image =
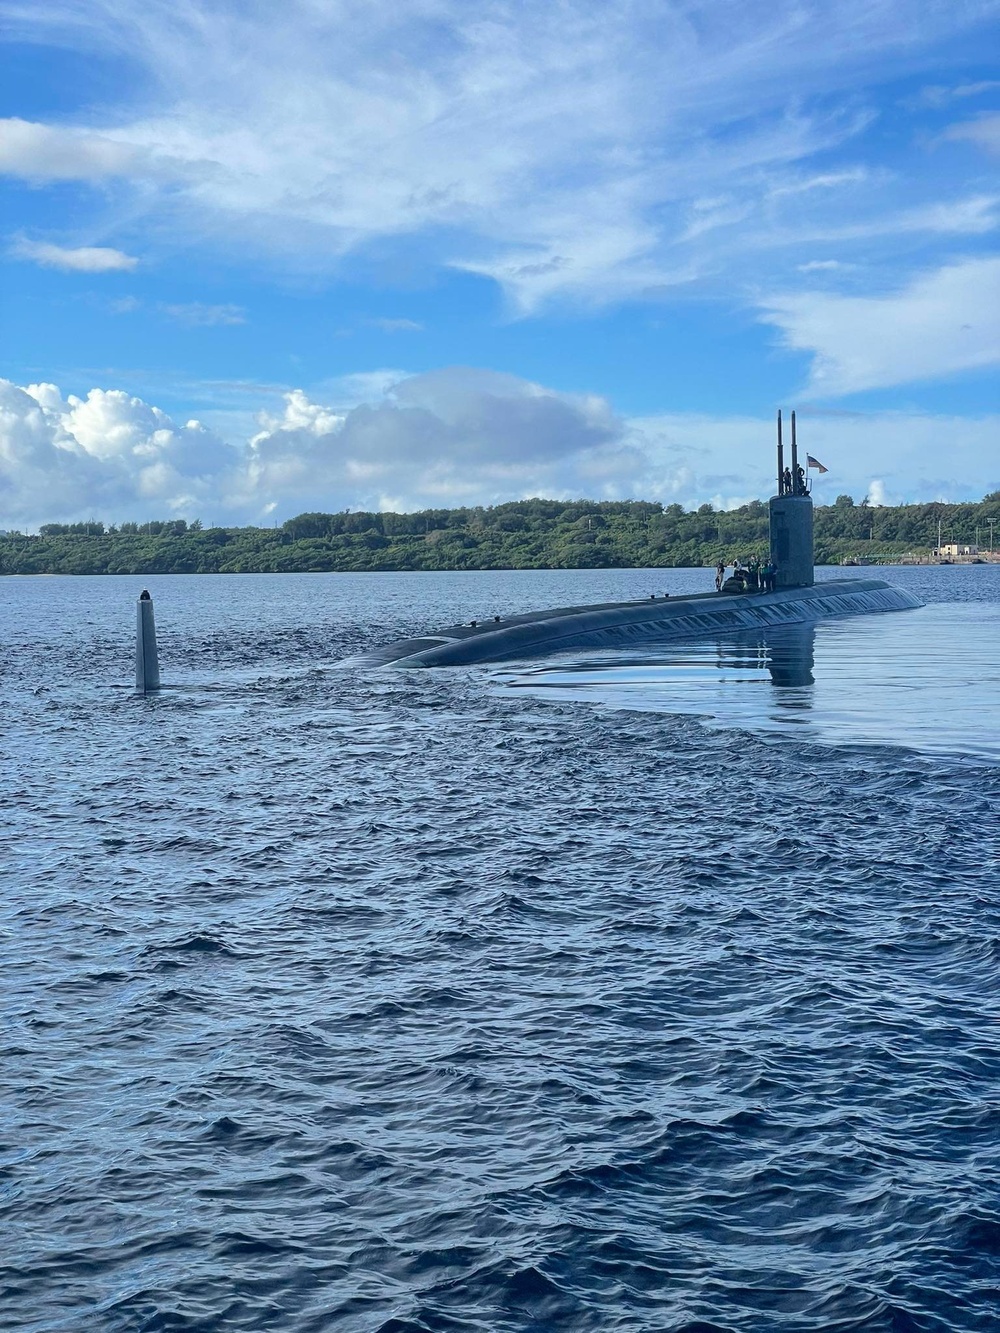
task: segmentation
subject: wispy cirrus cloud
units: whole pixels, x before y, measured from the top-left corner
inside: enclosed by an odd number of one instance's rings
[[[945,138],[958,141],[965,140],[973,143],[991,153],[1000,153],[1000,114],[984,114],[976,119],[953,126],[945,134]]]
[[[813,260],[797,265],[798,271],[802,273],[819,272],[838,272],[849,266],[840,261],[832,259],[824,260]]]
[[[388,334],[414,332],[424,331],[424,326],[421,322],[406,318],[396,318],[375,317],[365,320],[365,324]]]
[[[872,389],[912,383],[1000,365],[1000,258],[989,257],[951,264],[918,277],[899,290],[879,295],[849,296],[826,292],[808,292],[772,297],[763,303],[762,318],[780,329],[786,347],[811,354],[812,360],[808,391],[822,397],[836,397]]]
[[[32,179],[122,180],[134,189],[124,214],[145,217],[151,245],[184,236],[209,245],[221,233],[286,265],[328,272],[352,252],[420,236],[428,261],[488,276],[503,286],[514,310],[524,313],[556,300],[603,302],[654,295],[740,272],[751,252],[763,263],[823,232],[860,245],[873,235],[983,234],[989,224],[974,200],[921,172],[884,172],[865,161],[864,136],[878,114],[863,90],[893,71],[933,66],[936,41],[1000,14],[996,0],[959,10],[946,0],[790,0],[743,8],[708,0],[646,8],[624,0],[569,0],[558,8],[489,4],[472,10],[454,0],[372,8],[289,0],[279,26],[267,10],[190,0],[182,7],[165,0],[87,0],[73,7],[6,5],[19,32],[116,51],[139,71],[140,101],[111,108],[97,125],[12,124],[6,168]]]
[[[246,309],[236,304],[208,304],[200,302],[163,304],[160,309],[172,319],[190,327],[234,326],[245,324],[247,320]]]
[[[910,107],[938,109],[944,108],[956,102],[993,93],[1000,92],[1000,80],[980,80],[954,85],[927,85],[915,96],[905,100]]]

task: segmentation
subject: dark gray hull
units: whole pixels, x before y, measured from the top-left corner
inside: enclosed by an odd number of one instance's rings
[[[770,626],[811,623],[823,619],[911,609],[922,604],[908,592],[880,580],[832,580],[822,584],[761,594],[728,595],[711,593],[641,601],[554,609],[472,624],[456,625],[419,638],[401,641],[350,660],[352,665],[371,666],[431,667],[465,665],[544,655],[569,649],[624,646],[724,632],[765,629]]]

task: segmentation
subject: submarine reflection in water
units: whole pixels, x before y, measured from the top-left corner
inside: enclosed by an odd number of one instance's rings
[[[769,642],[765,641],[757,648],[763,657],[763,666],[769,672],[772,685],[781,688],[794,688],[814,685],[815,648],[816,630],[812,624],[788,628],[786,632],[774,635]]]
[[[490,672],[502,694],[511,688],[547,701],[651,713],[694,716],[713,729],[734,729],[823,743],[903,746],[928,756],[951,755],[1000,764],[1000,604],[979,602],[933,603],[907,616],[876,615],[720,635],[702,635],[636,650],[564,654],[548,663]]]
[[[499,673],[508,687],[531,690],[558,691],[565,696],[581,689],[594,689],[610,695],[655,692],[659,686],[688,693],[703,690],[706,685],[762,685],[770,687],[772,704],[789,709],[810,709],[814,679],[816,626],[802,623],[720,639],[664,645],[648,649],[641,656],[628,652],[591,654],[584,660],[565,660],[508,675]],[[620,701],[643,706],[637,698]]]

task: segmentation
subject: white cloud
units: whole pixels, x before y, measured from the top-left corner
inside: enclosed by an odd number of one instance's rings
[[[420,322],[405,318],[380,318],[376,317],[364,321],[370,326],[378,329],[386,333],[409,332],[416,332],[423,331],[424,325]]]
[[[168,315],[179,322],[193,327],[200,326],[208,327],[221,325],[228,326],[246,324],[246,312],[243,307],[233,304],[205,304],[198,302],[181,304],[164,304],[161,308]]]
[[[909,105],[937,109],[944,107],[955,101],[974,97],[1000,89],[1000,81],[986,80],[956,86],[932,85],[926,87],[914,98],[909,100]]]
[[[119,250],[107,247],[89,247],[67,248],[53,244],[20,239],[12,247],[12,254],[44,266],[71,271],[93,273],[120,271],[130,271],[136,268],[139,260]]]
[[[838,494],[849,493],[859,500],[869,494],[877,504],[976,499],[1000,487],[999,414],[974,417],[910,412],[846,412],[799,408],[798,423],[799,449],[821,459],[830,471],[824,475],[812,474],[816,503],[832,503]],[[748,416],[715,417],[704,414],[664,414],[629,420],[625,436],[649,458],[652,475],[664,478],[662,484],[648,495],[693,506],[707,500],[727,508],[774,493],[774,420]]]
[[[0,173],[22,177],[32,181],[95,180],[133,172],[137,164],[137,154],[130,145],[87,131],[30,122],[17,118],[0,119]]]
[[[280,410],[259,413],[256,432],[241,445],[229,446],[195,420],[180,425],[160,409],[124,391],[94,389],[84,398],[63,395],[54,385],[17,386],[0,380],[0,529],[97,516],[107,521],[177,515],[247,523],[311,510],[374,509],[486,504],[537,495],[559,498],[645,498],[692,507],[705,502],[729,508],[772,491],[772,419],[679,414],[621,420],[602,397],[565,395],[530,382],[488,371],[451,368],[396,381],[373,377],[373,401],[344,405],[297,390],[286,393]],[[888,499],[974,498],[1000,486],[1000,459],[995,448],[1000,419],[893,414],[824,413],[804,410],[799,412],[800,442],[831,469],[817,484],[817,498],[830,500],[842,492]]]
[[[891,220],[893,224],[885,229],[886,233],[902,234],[920,232],[966,235],[983,235],[996,230],[999,221],[997,211],[1000,204],[1000,195],[972,195],[964,199],[929,205],[908,211]],[[869,229],[865,234],[877,234]]]
[[[181,427],[161,410],[121,391],[94,390],[84,399],[63,396],[52,384],[19,388],[3,380],[0,389],[0,526],[34,526],[41,522],[95,514],[123,519],[174,512],[195,518],[208,507],[213,515],[248,522],[278,510],[285,515],[316,508],[425,506],[488,502],[537,494],[615,496],[640,493],[647,481],[645,456],[622,438],[622,427],[602,398],[566,396],[508,375],[456,368],[387,383],[385,371],[372,377],[376,401],[343,407],[318,402],[298,389],[286,394],[281,412],[259,414],[257,432],[242,448],[230,448],[194,420]]]
[[[93,389],[84,399],[71,395],[64,398],[57,387],[46,383],[19,388],[4,379],[0,384],[0,527],[19,527],[55,519],[101,514],[128,517],[136,512],[177,513],[196,511],[224,486],[241,457],[194,420],[180,427],[162,411],[122,391]]]
[[[825,172],[780,184],[774,187],[771,193],[773,198],[798,195],[817,189],[828,189],[849,185],[865,184],[870,178],[871,173],[865,168],[858,167],[835,172]]]
[[[50,126],[8,121],[7,168],[34,179],[129,180],[135,188],[124,213],[167,241],[238,237],[243,252],[267,251],[289,266],[327,269],[366,244],[421,234],[427,263],[454,264],[498,280],[521,312],[561,297],[604,302],[657,291],[739,264],[746,249],[801,243],[782,226],[781,210],[793,207],[803,237],[824,232],[858,240],[907,228],[977,233],[994,224],[953,199],[953,184],[913,170],[894,180],[859,161],[830,166],[831,154],[857,143],[874,116],[857,91],[899,71],[934,65],[940,41],[997,13],[995,0],[958,8],[949,0],[789,0],[740,7],[709,0],[642,7],[627,0],[568,0],[557,7],[414,0],[383,6],[288,0],[279,25],[268,7],[160,0],[116,0],[115,4],[17,7],[19,31],[85,48],[114,49],[134,62],[139,109],[121,103],[99,126]]]
[[[825,398],[956,374],[1000,364],[1000,258],[982,258],[956,263],[919,277],[902,290],[882,296],[847,296],[817,292],[772,297],[763,303],[763,319],[781,329],[785,347],[813,355],[808,391]]]
[[[954,140],[967,140],[989,152],[1000,153],[1000,114],[984,115],[974,120],[951,127],[944,137]]]
[[[908,209],[873,214],[860,220],[835,219],[828,216],[796,217],[794,226],[776,226],[743,239],[746,248],[766,249],[814,246],[820,243],[861,243],[883,239],[903,239],[912,237],[981,236],[996,230],[1000,223],[1000,195],[976,195]]]
[[[254,493],[282,492],[286,502],[315,509],[317,495],[353,496],[352,504],[368,507],[419,507],[491,502],[534,495],[619,494],[638,481],[645,464],[640,454],[622,441],[620,426],[604,399],[562,395],[514,377],[493,372],[454,368],[411,377],[395,384],[379,401],[344,410],[318,405],[299,390],[288,394],[282,416],[262,415],[260,432],[251,440],[248,475]]]

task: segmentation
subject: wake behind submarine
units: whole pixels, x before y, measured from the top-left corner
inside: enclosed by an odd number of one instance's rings
[[[569,649],[629,646],[644,642],[676,640],[708,633],[767,629],[774,626],[814,623],[819,620],[917,608],[922,603],[908,591],[874,579],[843,579],[814,584],[813,503],[798,459],[794,411],[791,418],[791,468],[784,468],[781,415],[778,411],[777,492],[769,501],[770,560],[775,570],[772,592],[737,591],[724,584],[723,591],[551,609],[456,625],[388,645],[349,660],[352,666],[432,667],[466,665],[544,655]]]

